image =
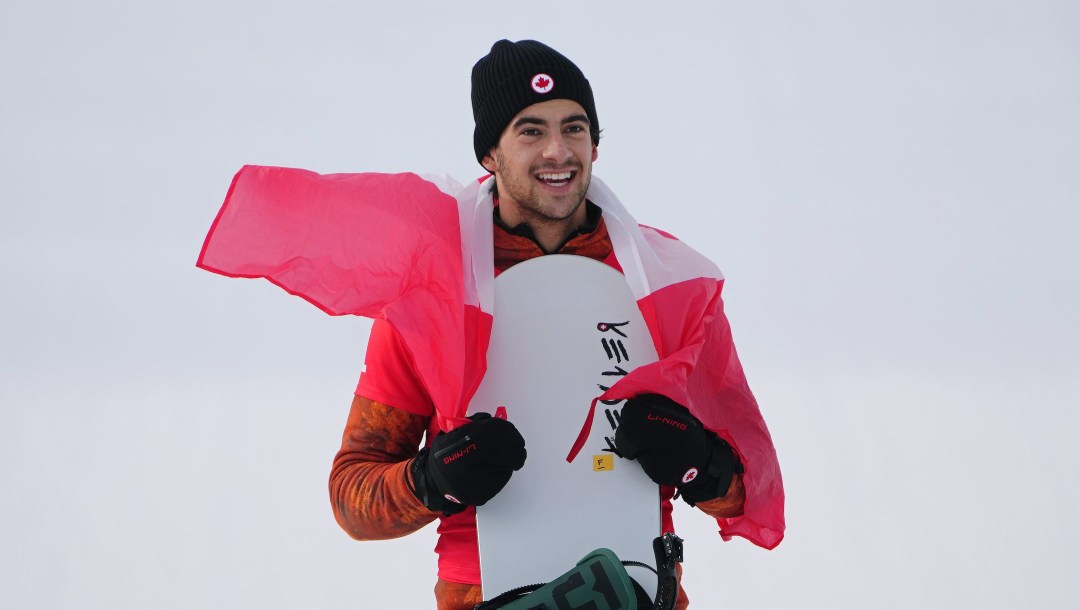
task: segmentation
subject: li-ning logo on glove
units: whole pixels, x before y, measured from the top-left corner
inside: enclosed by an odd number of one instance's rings
[[[452,502],[459,504],[463,504],[463,503],[450,494],[446,494],[445,493],[444,498]]]
[[[549,75],[541,73],[534,76],[531,81],[531,85],[534,91],[541,94],[545,94],[551,91],[554,85],[553,80]]]
[[[685,484],[689,483],[694,480],[698,476],[699,472],[697,468],[691,467],[683,476],[681,480],[682,483]]]
[[[647,421],[655,421],[659,423],[669,425],[677,428],[683,431],[687,430],[687,424],[665,417],[658,416],[652,412],[647,415]]]
[[[476,443],[472,443],[464,448],[442,458],[443,463],[447,465],[459,458],[477,449]]]

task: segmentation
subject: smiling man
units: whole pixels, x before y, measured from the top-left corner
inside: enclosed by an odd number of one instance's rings
[[[482,166],[494,175],[498,199],[497,217],[505,226],[530,228],[535,241],[548,253],[555,252],[587,218],[585,198],[592,177],[592,163],[596,161],[600,132],[591,87],[577,66],[553,49],[534,41],[511,42],[504,40],[496,43],[489,54],[474,66],[472,74],[472,98],[474,121],[474,151]]]
[[[374,323],[362,374],[330,478],[331,501],[338,524],[357,540],[386,539],[406,535],[439,518],[439,576],[435,590],[439,610],[467,610],[482,601],[474,508],[497,495],[526,460],[525,441],[511,422],[479,413],[454,430],[443,430],[413,349],[390,321],[381,318]],[[588,199],[601,134],[590,82],[573,62],[541,42],[500,40],[472,69],[472,98],[475,157],[491,175],[494,273],[498,274],[519,263],[553,253],[590,257],[621,271],[602,209]],[[697,320],[698,333],[672,331],[674,323],[654,332],[659,353],[705,354],[723,363],[720,369],[702,373],[693,389],[676,387],[674,393],[688,402],[685,406],[668,396],[644,392],[629,398],[624,407],[614,441],[621,456],[638,461],[648,476],[662,487],[663,528],[671,532],[671,501],[676,492],[686,501],[764,547],[776,546],[782,536],[782,496],[778,529],[744,516],[752,488],[744,484],[744,476],[766,482],[766,490],[751,498],[775,517],[779,474],[763,422],[755,439],[742,444],[738,433],[705,425],[686,406],[701,414],[705,400],[732,411],[732,422],[761,420],[737,361],[719,297],[719,282],[710,278],[710,296],[692,304],[678,299],[650,301],[667,320]],[[675,268],[679,262],[663,258],[681,244],[651,229],[648,237],[660,245],[655,258]],[[680,587],[677,608],[689,604]],[[708,397],[691,406],[693,391]],[[741,522],[752,522],[752,527],[739,529]]]
[[[498,217],[506,225],[531,227],[537,241],[546,253],[555,252],[564,244],[566,237],[586,220],[585,196],[590,183],[592,163],[597,159],[598,132],[594,137],[590,128],[592,123],[580,103],[567,99],[556,99],[528,106],[514,117],[493,148],[486,152],[481,160],[483,166],[494,175],[499,200]]]

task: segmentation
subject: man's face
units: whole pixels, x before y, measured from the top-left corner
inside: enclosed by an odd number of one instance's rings
[[[591,179],[591,165],[597,158],[597,147],[592,143],[589,120],[582,106],[571,100],[557,99],[528,106],[514,117],[502,134],[497,145],[483,159],[483,166],[496,175],[499,197],[500,217],[512,226],[521,222],[532,224],[568,223],[579,224],[585,221],[585,209],[582,205]]]

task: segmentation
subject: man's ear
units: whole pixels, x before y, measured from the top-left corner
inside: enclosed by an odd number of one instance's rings
[[[495,149],[493,148],[482,158],[481,165],[491,173],[494,174],[497,169],[497,164],[494,157],[493,153]]]
[[[598,146],[594,144],[592,148],[592,162],[596,162],[596,161],[598,157]]]

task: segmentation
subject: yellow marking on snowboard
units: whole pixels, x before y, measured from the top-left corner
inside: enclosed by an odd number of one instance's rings
[[[593,470],[598,472],[603,471],[610,471],[614,469],[614,459],[612,454],[593,455]]]

